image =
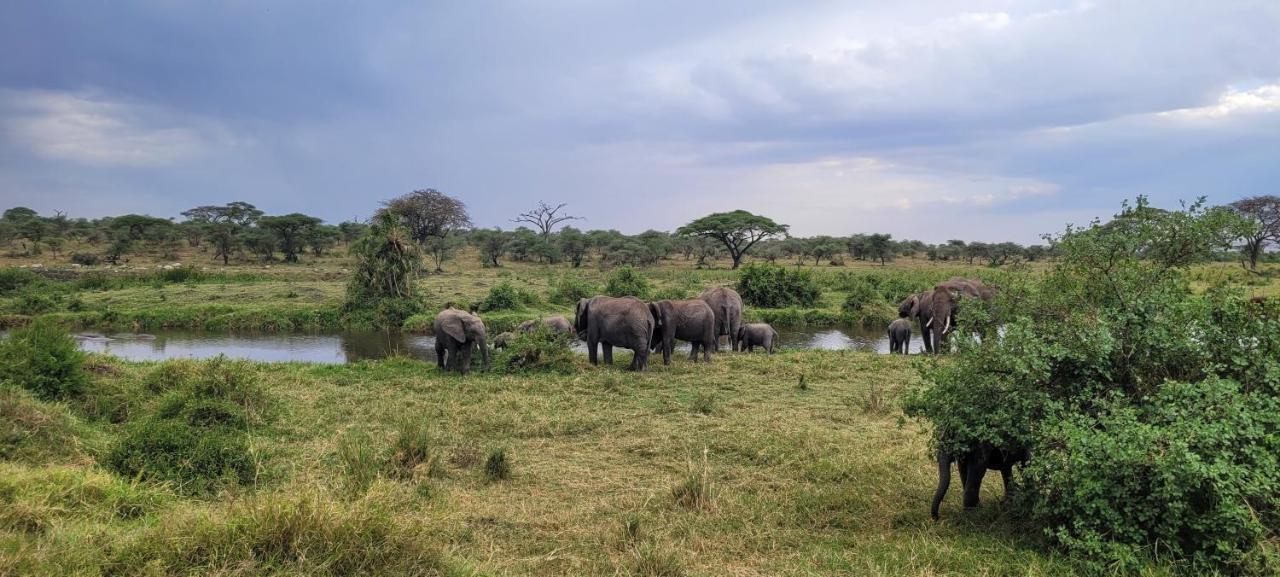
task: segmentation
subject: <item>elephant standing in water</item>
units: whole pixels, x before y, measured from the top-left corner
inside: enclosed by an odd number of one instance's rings
[[[934,321],[933,308],[934,292],[931,290],[918,293],[907,298],[899,305],[899,317],[912,318],[917,320],[919,324],[925,352],[930,353],[934,352],[932,336],[934,329]]]
[[[994,291],[979,280],[954,277],[935,286],[932,292],[932,305],[931,314],[934,325],[932,333],[932,347],[935,352],[944,352],[948,334],[955,329],[956,315],[961,301],[966,298],[976,298],[986,301],[990,301],[994,295]]]
[[[779,338],[777,331],[770,325],[766,323],[749,323],[739,327],[736,340],[741,351],[752,352],[756,346],[761,346],[769,354],[774,353],[775,343]]]
[[[737,334],[742,322],[743,303],[739,293],[727,287],[715,287],[704,290],[698,297],[707,303],[715,313],[717,350],[720,335],[727,335],[730,341],[731,350],[738,351]]]
[[[699,351],[701,347],[704,361],[710,362],[712,350],[716,349],[715,316],[710,306],[700,299],[664,300],[648,304],[656,321],[656,326],[653,334],[651,348],[662,351],[664,365],[669,365],[675,339],[691,342],[690,360],[697,361]]]
[[[887,331],[890,342],[890,354],[909,354],[909,345],[911,337],[912,327],[911,322],[908,318],[900,317],[892,322],[888,327]]]
[[[635,297],[620,297],[597,296],[589,299],[580,299],[576,308],[574,327],[580,339],[586,342],[591,364],[598,364],[597,344],[601,345],[605,364],[612,364],[612,350],[614,346],[631,349],[634,353],[630,370],[642,371],[647,367],[649,352],[656,324],[656,320],[649,306]]]
[[[938,457],[939,478],[937,487],[931,503],[931,518],[938,520],[940,505],[948,490],[951,476],[951,463],[957,463],[963,491],[963,507],[974,508],[979,505],[979,496],[982,480],[988,470],[1000,470],[1006,495],[1009,493],[1013,467],[1025,463],[1029,457],[1029,452],[1025,450],[1002,450],[989,445],[982,445],[963,454],[954,455],[939,451]]]
[[[486,343],[486,329],[484,323],[478,316],[450,307],[437,315],[433,323],[435,338],[435,346],[438,368],[458,371],[464,375],[470,372],[473,347],[478,346],[482,357],[482,370],[487,371],[489,367],[489,352]]]

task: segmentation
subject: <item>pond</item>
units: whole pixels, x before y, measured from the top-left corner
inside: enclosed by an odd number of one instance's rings
[[[224,354],[230,357],[266,362],[294,361],[320,363],[340,363],[382,359],[397,353],[434,362],[434,338],[430,336],[400,333],[354,332],[326,333],[234,333],[176,330],[165,330],[150,334],[115,333],[111,334],[79,333],[75,337],[83,350],[109,354],[131,360],[161,360],[175,358],[206,358]],[[781,347],[789,349],[849,350],[887,353],[889,346],[884,330],[847,327],[812,327],[779,329]],[[917,333],[911,341],[911,352],[921,351],[922,343]],[[574,349],[585,353],[585,344],[575,341]],[[689,351],[688,344],[682,343],[681,350]]]

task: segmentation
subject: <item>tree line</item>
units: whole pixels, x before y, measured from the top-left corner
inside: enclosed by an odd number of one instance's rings
[[[885,264],[897,258],[921,258],[936,261],[997,266],[1050,259],[1056,255],[1053,244],[991,243],[953,239],[936,245],[882,233],[804,237],[791,236],[787,225],[742,210],[706,215],[672,232],[650,230],[629,236],[616,230],[582,230],[569,224],[582,218],[566,213],[566,204],[551,205],[543,202],[511,219],[516,229],[475,228],[464,203],[435,189],[421,189],[384,202],[377,214],[395,218],[439,272],[466,245],[474,247],[483,266],[498,267],[509,261],[551,264],[614,266],[649,266],[668,259],[693,260],[699,268],[727,258],[736,269],[746,256],[770,262],[840,266],[851,260]],[[324,256],[341,244],[348,248],[370,228],[366,222],[348,221],[333,225],[301,213],[271,216],[244,201],[202,206],[182,212],[183,221],[133,214],[95,219],[71,218],[60,212],[48,217],[26,207],[8,208],[0,219],[0,246],[7,246],[9,256],[35,256],[47,251],[59,258],[72,241],[80,245],[68,258],[79,264],[120,263],[134,254],[152,254],[175,259],[183,246],[200,250],[223,262],[299,262],[299,255]],[[1280,196],[1254,196],[1220,207],[1244,217],[1250,226],[1240,231],[1235,243],[1215,253],[1218,260],[1239,260],[1250,270],[1275,257],[1270,250],[1280,243]]]

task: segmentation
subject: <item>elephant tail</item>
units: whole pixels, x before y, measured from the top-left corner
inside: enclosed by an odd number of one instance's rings
[[[944,498],[949,488],[951,473],[951,465],[952,461],[951,456],[940,450],[938,456],[938,484],[931,503],[931,518],[935,521],[939,519],[939,515],[940,505]]]

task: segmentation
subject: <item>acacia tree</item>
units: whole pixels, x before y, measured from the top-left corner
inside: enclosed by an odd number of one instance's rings
[[[450,235],[473,227],[464,202],[433,189],[421,189],[385,202],[382,211],[397,218],[406,229],[411,238],[433,255],[436,265],[436,272],[441,272],[441,263],[449,256],[459,243],[451,241]]]
[[[550,234],[556,225],[571,220],[583,220],[579,217],[560,213],[567,205],[567,203],[561,203],[553,207],[540,200],[537,207],[520,215],[511,221],[518,223],[528,223],[534,227],[545,240]]]
[[[264,213],[248,202],[235,201],[222,206],[210,205],[196,207],[181,213],[189,222],[197,224],[205,228],[209,242],[213,244],[215,251],[214,258],[222,258],[224,266],[228,265],[230,253],[240,246],[245,229],[254,224]]]
[[[731,212],[711,214],[696,220],[678,229],[677,234],[696,236],[715,240],[722,244],[732,257],[732,269],[739,268],[742,258],[755,244],[764,239],[785,235],[789,229],[788,225],[777,223],[766,217],[753,214],[744,210],[737,210]]]
[[[298,213],[293,213],[282,216],[261,217],[258,222],[259,226],[274,233],[277,237],[279,242],[279,248],[285,255],[285,262],[298,262],[298,254],[303,251],[305,240],[311,229],[321,224],[321,219]]]
[[[1254,224],[1253,228],[1240,237],[1245,242],[1241,250],[1249,262],[1249,269],[1256,271],[1259,258],[1267,245],[1280,242],[1280,197],[1272,195],[1264,195],[1241,199],[1229,205],[1231,209]]]

